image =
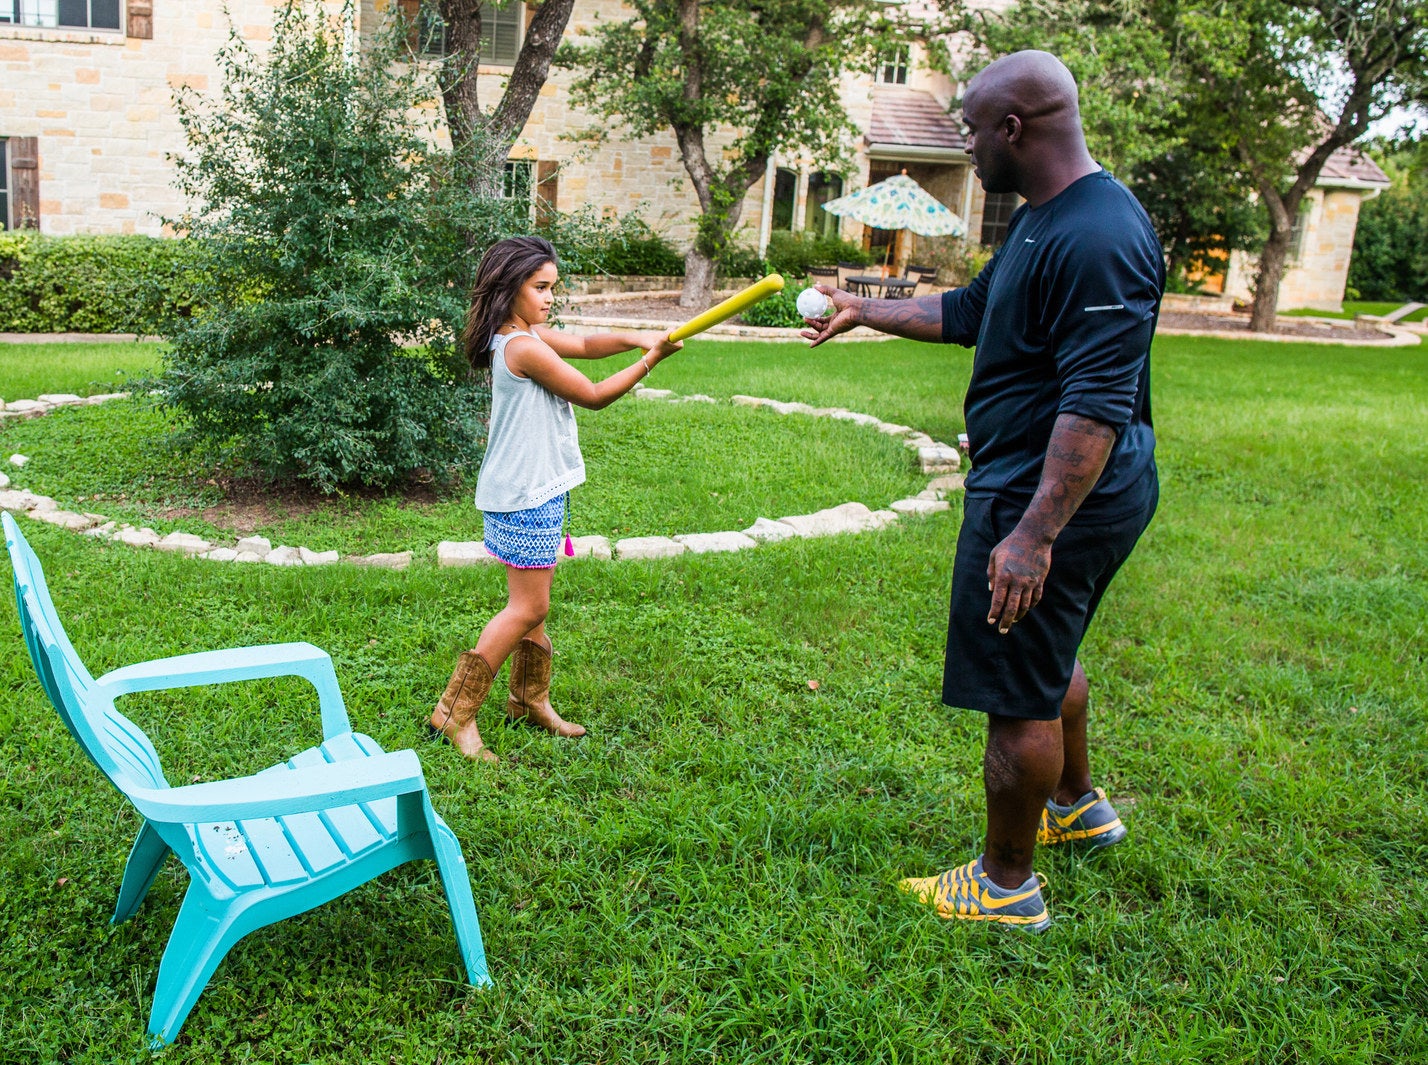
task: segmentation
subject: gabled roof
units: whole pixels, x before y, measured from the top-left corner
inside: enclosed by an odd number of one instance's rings
[[[1387,188],[1392,182],[1374,161],[1352,144],[1338,149],[1327,160],[1316,183],[1319,187],[1376,188]]]
[[[872,114],[865,135],[869,156],[885,157],[965,160],[965,143],[959,122],[929,93],[900,86],[879,85],[874,88]]]

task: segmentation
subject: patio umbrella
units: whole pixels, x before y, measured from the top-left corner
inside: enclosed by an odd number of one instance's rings
[[[964,235],[967,227],[962,219],[924,189],[904,172],[822,205],[833,215],[849,218],[875,228],[890,230],[906,229],[921,236]]]

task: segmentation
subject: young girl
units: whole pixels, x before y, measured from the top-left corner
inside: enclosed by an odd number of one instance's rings
[[[629,391],[663,359],[682,347],[656,332],[617,332],[585,337],[568,336],[545,327],[559,273],[554,248],[543,238],[524,236],[503,240],[488,249],[478,267],[462,342],[473,369],[490,369],[492,402],[487,448],[478,479],[474,503],[483,512],[485,548],[507,566],[508,603],[483,627],[475,647],[463,653],[429,721],[433,732],[451,743],[467,758],[498,761],[481,737],[475,720],[502,663],[513,654],[506,717],[538,726],[565,738],[585,735],[584,727],[561,719],[549,702],[552,645],[545,632],[556,557],[561,544],[568,491],[586,480],[572,405],[601,410]],[[602,358],[633,349],[645,349],[636,362],[597,384],[564,362],[562,358]]]

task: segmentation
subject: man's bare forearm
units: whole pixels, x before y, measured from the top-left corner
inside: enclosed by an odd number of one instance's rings
[[[1117,436],[1115,430],[1103,423],[1077,415],[1063,414],[1056,419],[1048,446],[1038,489],[1019,524],[1019,528],[1029,539],[1046,544],[1052,543],[1090,493],[1104,469]]]
[[[930,342],[940,342],[942,338],[943,315],[941,295],[929,295],[920,298],[899,300],[858,298],[855,309],[857,323],[900,337]]]

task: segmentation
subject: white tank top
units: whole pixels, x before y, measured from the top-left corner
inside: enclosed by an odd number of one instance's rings
[[[491,349],[491,385],[492,403],[487,446],[478,477],[474,503],[480,511],[507,512],[534,508],[586,481],[572,405],[529,378],[517,376],[506,366],[505,347],[514,336],[535,336],[527,332],[517,331],[494,336]]]

